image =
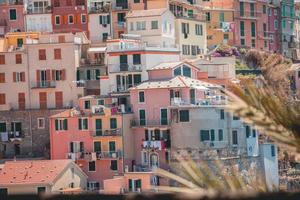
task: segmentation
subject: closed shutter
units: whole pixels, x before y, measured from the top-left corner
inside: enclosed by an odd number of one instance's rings
[[[0,83],[5,83],[5,73],[0,73]]]
[[[47,93],[45,92],[40,92],[39,94],[40,108],[41,109],[46,109],[47,107]]]
[[[19,108],[20,110],[24,110],[25,108],[25,93],[18,93],[18,100]]]
[[[80,147],[79,151],[82,152],[84,152],[84,143],[82,142],[80,142]]]
[[[128,184],[130,193],[132,190],[133,180],[132,179],[128,179]]]
[[[1,95],[0,93],[0,105],[2,105],[6,104],[6,96],[3,92]]]
[[[80,117],[78,120],[78,129],[81,130],[82,130],[82,119]]]
[[[70,142],[70,152],[73,153],[74,153],[74,149],[73,142]]]
[[[55,92],[55,100],[56,108],[62,108],[63,106],[63,92],[59,91]]]
[[[59,129],[58,125],[59,123],[57,119],[55,119],[55,130],[57,131]]]
[[[99,19],[99,24],[100,24],[104,23],[102,21],[102,16],[100,14]]]
[[[13,82],[16,82],[16,72],[13,72]]]
[[[64,126],[63,129],[66,130],[68,130],[68,120],[66,119],[65,118],[63,122]]]
[[[37,70],[36,73],[36,78],[37,82],[40,82],[40,70]]]
[[[46,70],[46,81],[50,81],[51,79],[51,74],[50,70]]]
[[[52,70],[52,81],[55,81],[56,76],[55,73],[56,75],[56,70]]]

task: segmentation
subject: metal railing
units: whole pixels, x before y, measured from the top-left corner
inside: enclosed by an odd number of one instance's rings
[[[51,13],[52,11],[52,7],[50,6],[46,6],[48,7],[36,7],[28,8],[26,12],[26,14],[38,14]]]
[[[187,100],[185,100],[179,97],[172,98],[171,100],[171,104],[172,106],[189,105],[205,106],[220,105],[226,105],[228,102],[227,98],[218,96],[218,99],[217,97],[213,98],[201,99],[196,99],[193,103]]]
[[[142,143],[142,147],[145,149],[156,149],[161,150],[166,148],[166,142],[163,140],[156,140],[152,141],[143,141]]]
[[[242,18],[257,18],[262,16],[262,12],[252,11],[238,11],[240,10],[236,11],[237,15],[237,17]],[[266,13],[265,15],[267,15]]]
[[[136,127],[153,126],[168,126],[172,123],[169,122],[171,121],[167,119],[158,120],[154,120],[138,119],[134,119],[136,120],[131,120],[131,127]]]
[[[125,71],[132,72],[141,72],[142,70],[142,66],[140,65],[134,65],[123,63],[125,64],[120,64],[118,68],[114,67],[108,67],[112,70],[109,71],[113,73],[122,72],[127,72]]]
[[[32,88],[55,88],[56,86],[56,82],[54,81],[34,81],[36,82],[32,82]]]
[[[114,129],[106,130],[102,131],[104,130],[96,130],[91,132],[92,137],[100,137],[115,136],[121,136],[122,134],[122,132],[120,128],[116,129]]]
[[[90,14],[97,13],[108,13],[110,10],[110,4],[106,4],[102,6],[97,7],[99,6],[92,6],[89,8],[89,12]]]

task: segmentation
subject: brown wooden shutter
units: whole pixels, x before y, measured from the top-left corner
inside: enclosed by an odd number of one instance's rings
[[[40,70],[37,70],[36,73],[36,81],[39,82],[40,82]]]
[[[46,109],[47,107],[47,93],[45,92],[40,92],[39,94],[40,108],[41,109]]]
[[[5,55],[0,55],[0,64],[5,64]]]
[[[63,92],[59,91],[55,92],[55,98],[56,108],[62,108],[63,106]]]
[[[46,70],[46,81],[50,81],[51,79],[51,75],[50,70]]]
[[[25,72],[21,72],[21,81],[24,82],[25,82]]]
[[[63,22],[64,24],[68,24],[68,17],[69,16],[65,15],[63,17]]]
[[[18,93],[18,100],[19,108],[20,110],[24,110],[25,108],[25,93]]]
[[[16,82],[16,72],[13,72],[13,82]]]
[[[0,83],[5,83],[5,73],[0,73]]]
[[[2,105],[6,104],[6,100],[5,93],[1,93],[3,94],[0,94],[0,105]]]
[[[65,69],[61,70],[61,80],[66,80],[66,76]]]
[[[56,70],[52,70],[52,81],[55,81],[55,76]]]

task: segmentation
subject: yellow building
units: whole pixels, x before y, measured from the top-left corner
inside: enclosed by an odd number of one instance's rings
[[[205,8],[202,12],[206,15],[207,27],[207,46],[210,47],[215,46],[222,43],[233,45],[234,41],[233,36],[234,38],[234,11],[233,9],[211,8]]]
[[[6,48],[10,48],[11,46],[15,47],[19,47],[20,48],[24,44],[26,39],[28,38],[33,39],[38,39],[40,35],[40,33],[38,32],[10,32],[12,33],[7,33],[5,36],[5,44]]]

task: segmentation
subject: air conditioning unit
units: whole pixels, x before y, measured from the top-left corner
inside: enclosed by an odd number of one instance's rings
[[[116,153],[112,153],[112,158],[116,158],[117,156],[117,154]]]

